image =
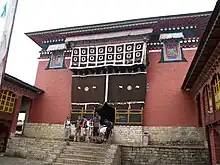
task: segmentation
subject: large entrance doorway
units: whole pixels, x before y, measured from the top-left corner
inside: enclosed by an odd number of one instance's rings
[[[104,120],[106,119],[114,123],[115,121],[115,109],[112,107],[107,104],[109,103],[103,103],[105,104],[101,107],[103,108],[101,108],[97,111],[101,117],[101,122],[99,123],[104,124]]]
[[[25,128],[25,123],[26,123],[28,118],[29,112],[31,105],[31,99],[27,97],[23,96],[22,97],[22,101],[21,106],[19,112],[17,123],[16,130],[16,134],[19,135],[23,134],[24,126]]]

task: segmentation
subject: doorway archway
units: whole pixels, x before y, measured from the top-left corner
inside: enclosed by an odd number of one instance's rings
[[[114,123],[115,121],[115,109],[112,107],[108,105],[109,104],[105,102],[103,106],[97,111],[99,114],[101,118],[101,119],[100,123],[103,124],[104,124],[104,120],[106,119]]]

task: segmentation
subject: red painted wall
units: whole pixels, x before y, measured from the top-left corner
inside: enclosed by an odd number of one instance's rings
[[[184,51],[184,55],[188,62],[159,63],[161,56],[161,52],[150,52],[149,55],[150,64],[148,68],[147,79],[149,83],[149,88],[146,95],[146,99],[144,115],[144,125],[147,126],[195,126],[197,123],[197,112],[196,105],[192,98],[188,93],[184,93],[181,89],[181,86],[193,58],[195,54],[196,50],[188,50]]]
[[[36,123],[52,123],[54,124],[59,123],[63,123],[66,118],[70,113],[71,107],[71,96],[72,76],[72,72],[69,70],[68,65],[69,67],[70,60],[65,60],[67,68],[65,69],[61,69],[45,70],[49,61],[40,61],[38,67],[35,85],[41,89],[45,91],[45,93],[33,101],[33,105],[31,106],[31,110],[30,112],[28,121],[30,121]]]
[[[146,105],[144,113],[144,126],[195,126],[197,123],[197,113],[196,106],[192,98],[181,90],[181,86],[191,62],[195,54],[195,50],[184,51],[184,55],[188,62],[159,63],[161,52],[151,52],[149,55],[150,65],[148,68],[147,78],[149,83],[149,87],[146,98]],[[35,85],[45,91],[45,93],[33,101],[33,103],[28,120],[37,123],[62,123],[70,113],[71,105],[71,98],[72,74],[69,69],[63,69],[45,70],[49,61],[41,61],[39,63]],[[69,60],[66,60],[66,66],[69,66]]]

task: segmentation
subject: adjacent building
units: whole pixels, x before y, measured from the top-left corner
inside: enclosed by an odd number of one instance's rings
[[[201,40],[194,58],[190,66],[184,81],[182,85],[182,89],[190,92],[196,102],[197,107],[200,118],[200,123],[203,125],[204,131],[206,134],[212,160],[212,164],[220,164],[220,102],[220,49],[220,1],[218,1],[214,10]]]
[[[1,152],[5,151],[7,143],[7,141],[10,135],[10,133],[15,133],[17,125],[17,119],[20,112],[26,113],[26,116],[25,121],[27,121],[28,113],[31,107],[31,104],[34,99],[39,95],[43,93],[43,90],[40,89],[26,83],[8,74],[5,74],[2,83],[1,87],[0,104],[0,152]]]

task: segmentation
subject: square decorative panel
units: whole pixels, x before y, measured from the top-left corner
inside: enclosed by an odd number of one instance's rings
[[[89,54],[91,55],[95,55],[96,53],[96,48],[95,47],[91,47],[90,49],[89,47]]]
[[[116,61],[122,61],[123,59],[123,53],[119,54],[116,54]]]
[[[98,47],[98,54],[105,54],[105,46],[100,46],[102,47]]]
[[[124,45],[118,45],[120,46],[116,46],[116,53],[123,53],[124,49]]]

